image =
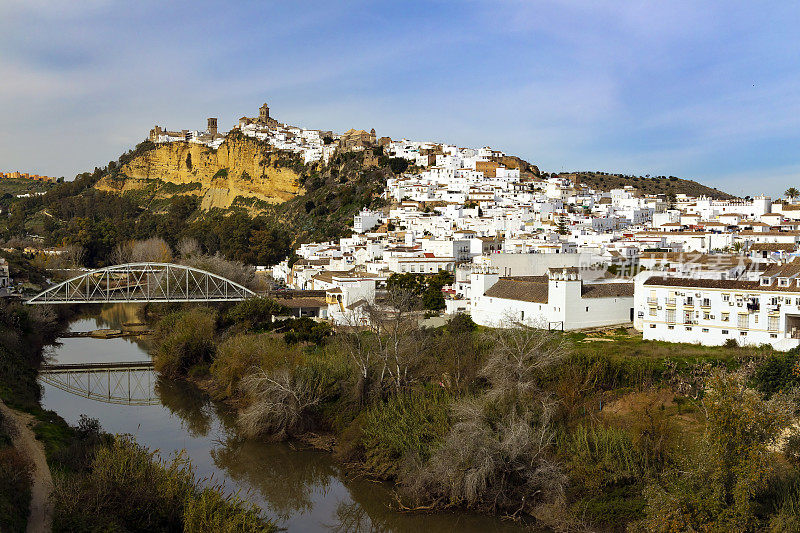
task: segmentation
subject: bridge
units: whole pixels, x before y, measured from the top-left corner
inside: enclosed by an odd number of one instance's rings
[[[128,303],[207,302],[222,302],[239,301],[257,296],[253,291],[224,277],[199,269],[183,265],[168,263],[140,262],[109,266],[84,273],[48,288],[25,302],[28,304]]]
[[[41,381],[69,393],[105,403],[129,405],[158,405],[160,401],[154,389],[156,378],[151,361],[139,361],[135,362],[70,364],[61,364],[43,365],[39,374]]]

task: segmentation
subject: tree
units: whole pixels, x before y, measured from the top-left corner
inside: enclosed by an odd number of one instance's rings
[[[784,195],[788,198],[793,202],[796,198],[800,197],[800,192],[797,188],[791,187],[784,192]]]

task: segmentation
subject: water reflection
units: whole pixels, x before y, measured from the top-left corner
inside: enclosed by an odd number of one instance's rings
[[[208,397],[197,388],[185,382],[175,381],[162,378],[158,378],[155,385],[155,393],[159,398],[162,405],[168,409],[170,413],[177,416],[184,422],[183,427],[193,437],[205,437],[212,427],[213,413]]]
[[[245,440],[229,435],[219,446],[211,450],[211,455],[216,465],[223,469],[234,480],[241,484],[245,484],[255,491],[267,502],[271,511],[284,520],[297,513],[310,513],[319,497],[327,495],[333,477],[338,473],[328,458],[317,452],[296,450],[284,444],[272,444]]]

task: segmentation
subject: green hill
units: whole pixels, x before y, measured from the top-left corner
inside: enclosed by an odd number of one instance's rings
[[[559,176],[569,178],[577,183],[581,183],[595,190],[608,191],[629,185],[636,188],[645,194],[668,195],[686,194],[690,196],[706,196],[718,199],[730,199],[736,197],[723,191],[703,185],[693,180],[684,179],[673,176],[666,177],[662,176],[654,177],[634,176],[594,171],[596,172],[578,172],[560,173]]]

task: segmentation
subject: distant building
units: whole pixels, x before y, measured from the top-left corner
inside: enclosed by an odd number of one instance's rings
[[[218,133],[217,118],[208,118],[207,120],[208,122],[207,131],[213,135],[215,135]]]

